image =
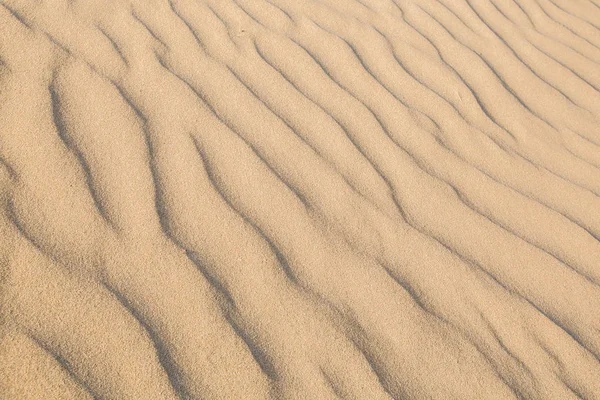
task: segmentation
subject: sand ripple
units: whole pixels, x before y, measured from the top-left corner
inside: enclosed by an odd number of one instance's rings
[[[596,0],[46,0],[0,0],[0,398],[31,399],[600,399],[600,3]]]

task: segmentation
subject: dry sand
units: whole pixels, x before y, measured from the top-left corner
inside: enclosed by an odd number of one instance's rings
[[[600,0],[0,0],[0,398],[4,400],[101,399],[600,399]]]

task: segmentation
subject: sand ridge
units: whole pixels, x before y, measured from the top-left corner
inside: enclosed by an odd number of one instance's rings
[[[127,1],[1,0],[0,15],[0,398],[13,399],[522,399],[600,399],[600,4],[595,0],[176,0]]]

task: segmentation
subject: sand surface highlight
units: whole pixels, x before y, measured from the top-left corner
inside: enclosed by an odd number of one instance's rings
[[[600,1],[589,0],[0,0],[0,399],[112,399],[600,399]]]

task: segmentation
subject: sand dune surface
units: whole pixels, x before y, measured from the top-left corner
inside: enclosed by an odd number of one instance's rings
[[[600,399],[600,1],[589,0],[0,0],[0,399],[115,399]]]

